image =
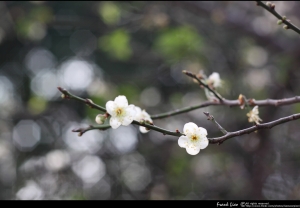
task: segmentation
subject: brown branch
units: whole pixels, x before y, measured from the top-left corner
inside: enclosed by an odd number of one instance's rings
[[[274,121],[266,123],[260,124],[254,124],[256,125],[249,128],[233,132],[228,132],[223,136],[215,138],[208,138],[210,144],[221,144],[228,139],[238,136],[245,135],[243,134],[248,134],[261,129],[270,129],[275,126],[294,120],[300,119],[300,113],[298,114],[294,114],[290,116],[284,117]]]
[[[223,143],[227,139],[245,134],[248,134],[255,131],[262,129],[269,129],[277,125],[298,119],[300,118],[300,114],[296,114],[276,120],[272,122],[261,124],[256,124],[255,126],[242,130],[234,132],[228,132],[216,122],[214,118],[208,112],[204,114],[208,116],[209,120],[211,120],[216,124],[220,131],[225,134],[224,136],[215,138],[207,138],[211,144],[219,144]],[[260,104],[261,106],[268,105],[275,105],[275,106],[293,103],[298,102],[300,98],[297,96],[293,98],[284,99],[280,100],[273,100],[269,99],[262,101],[256,101],[252,99],[247,100],[249,103],[249,105],[255,105]],[[132,124],[146,127],[146,128],[154,130],[162,133],[165,135],[170,135],[179,137],[185,135],[177,130],[173,132],[145,122],[140,122],[133,120]],[[59,87],[57,88],[63,93],[63,97],[67,99],[75,99],[85,103],[91,107],[106,112],[106,109],[93,103],[91,100],[81,98],[72,94],[66,90]],[[90,126],[86,128],[82,128],[71,130],[74,132],[79,132],[78,136],[82,136],[87,131],[96,129],[101,130],[105,130],[111,127],[108,123],[107,125],[95,126],[90,125]],[[239,100],[232,101],[228,100],[223,100],[223,102],[229,101],[226,104],[230,106],[233,105],[240,105]],[[219,105],[224,105],[224,103],[219,103]],[[211,104],[217,104],[215,102]]]
[[[208,101],[201,103],[201,104],[183,108],[181,109],[176,109],[176,110],[160,114],[153,115],[150,117],[154,120],[155,119],[159,119],[172,116],[175,115],[188,112],[194,110],[213,105],[219,105],[232,107],[233,106],[241,106],[241,104],[239,100],[228,100],[223,98],[222,102],[215,100],[217,101]],[[246,104],[250,106],[278,106],[293,104],[298,103],[300,102],[300,96],[296,96],[291,98],[277,99],[279,100],[274,99],[258,100],[252,99],[248,99],[246,100]]]

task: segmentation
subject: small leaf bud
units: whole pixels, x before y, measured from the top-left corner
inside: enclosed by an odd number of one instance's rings
[[[289,26],[288,25],[284,25],[283,28],[287,30],[288,28],[289,30]]]
[[[280,25],[284,22],[282,20],[278,20],[277,23],[279,25]]]

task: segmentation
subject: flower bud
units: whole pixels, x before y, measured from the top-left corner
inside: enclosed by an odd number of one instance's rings
[[[245,99],[243,95],[241,93],[238,98],[241,110],[242,109],[244,109],[245,105]]]
[[[107,118],[106,114],[102,115],[103,114],[98,114],[95,119],[96,123],[100,124],[100,125],[104,123]]]
[[[62,99],[65,99],[66,97],[65,93],[64,95],[63,93],[61,96]]]
[[[266,5],[269,7],[273,6],[272,5],[272,3],[270,2],[266,2]]]
[[[271,9],[275,9],[275,4],[273,2],[271,5]]]
[[[94,102],[90,99],[86,99],[86,102],[89,103],[94,104]]]
[[[278,20],[277,23],[279,25],[280,25],[284,22],[282,20]]]
[[[289,30],[289,26],[288,25],[284,25],[283,28],[287,30],[288,28]]]

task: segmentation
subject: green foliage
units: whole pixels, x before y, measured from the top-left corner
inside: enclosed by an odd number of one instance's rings
[[[110,34],[99,38],[99,45],[100,49],[108,53],[109,56],[116,59],[124,61],[130,58],[132,53],[132,51],[130,45],[130,36],[126,30],[122,29],[119,29],[114,31]]]
[[[50,8],[46,6],[40,6],[32,8],[28,14],[24,16],[20,16],[16,21],[16,30],[19,36],[23,38],[27,38],[33,40],[38,40],[43,37],[45,33],[44,24],[48,23],[52,20],[53,16],[51,8]]]
[[[113,2],[102,2],[104,3],[100,4],[98,12],[104,23],[105,23],[108,25],[114,25],[118,23],[120,19],[121,15],[121,11],[118,6],[118,5]]]
[[[48,103],[47,102],[44,98],[37,96],[33,96],[29,99],[28,103],[28,107],[29,111],[33,114],[38,114],[42,112],[46,109]]]
[[[50,8],[46,6],[40,6],[32,9],[32,10],[29,14],[30,19],[38,21],[41,23],[48,23],[52,20],[53,16],[51,8]]]
[[[203,45],[202,39],[195,29],[189,26],[180,26],[180,27],[168,29],[161,33],[155,41],[154,47],[158,52],[162,54],[163,57],[169,61],[170,60],[178,61],[186,58],[187,57],[194,57],[199,56]]]
[[[125,86],[125,84],[123,85],[118,86],[118,90],[120,95],[125,95],[127,98],[130,104],[131,103],[136,102],[138,100],[140,91],[139,92],[138,88],[131,85],[126,84]]]

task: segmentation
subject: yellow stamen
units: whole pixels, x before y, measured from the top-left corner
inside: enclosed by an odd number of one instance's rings
[[[122,109],[118,108],[116,111],[117,115],[123,114],[122,113]]]
[[[194,135],[190,138],[194,141],[196,141],[197,140],[197,136],[195,135]]]

